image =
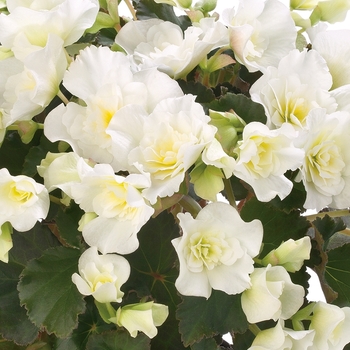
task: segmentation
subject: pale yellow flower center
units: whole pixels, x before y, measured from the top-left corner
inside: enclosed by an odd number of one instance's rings
[[[12,182],[9,186],[9,199],[15,202],[18,202],[23,204],[27,202],[34,196],[33,193],[25,190],[18,189],[15,182]]]

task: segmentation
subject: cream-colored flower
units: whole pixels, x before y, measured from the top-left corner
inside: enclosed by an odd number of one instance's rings
[[[350,327],[350,307],[345,307],[341,308],[335,305],[329,304],[322,302],[317,302],[313,309],[313,313],[309,329],[315,331],[315,335],[313,345],[309,350],[326,350],[330,349],[335,350],[340,350],[344,349],[344,346],[350,342],[350,335],[349,331]]]
[[[289,318],[296,313],[303,303],[305,292],[303,287],[292,282],[288,273],[283,266],[273,266],[269,265],[264,268],[256,268],[250,276],[251,280],[251,287],[242,293],[241,303],[244,312],[247,318],[250,323],[255,323],[266,320],[272,319],[276,321],[280,318],[284,320]]]
[[[249,274],[253,271],[253,259],[259,252],[262,240],[263,230],[261,222],[257,220],[247,223],[241,219],[236,209],[225,203],[217,202],[208,205],[201,210],[195,219],[188,213],[178,215],[183,236],[172,240],[180,261],[180,273],[174,285],[182,295],[210,297],[212,289],[220,290],[230,294],[238,294],[251,286]]]
[[[250,92],[252,100],[263,105],[268,119],[266,124],[271,128],[279,128],[284,123],[289,123],[299,130],[306,127],[306,120],[309,113],[316,108],[326,108],[329,113],[335,111],[337,106],[335,100],[328,91],[332,85],[332,76],[323,57],[317,52],[313,50],[301,52],[297,50],[294,50],[280,60],[278,67],[268,67],[264,75],[252,85]]]
[[[6,222],[8,222],[18,231],[24,232],[30,230],[35,224],[39,220],[46,218],[49,208],[50,203],[48,193],[46,189],[43,185],[36,182],[31,178],[23,175],[11,176],[6,168],[2,168],[0,171],[0,225],[2,225]]]
[[[112,322],[116,323],[118,326],[126,328],[132,337],[136,337],[139,331],[143,332],[146,335],[150,338],[153,338],[157,335],[158,331],[156,327],[162,325],[165,321],[169,313],[168,308],[166,305],[155,303],[152,301],[150,302],[125,305],[117,310],[116,316],[109,319]]]
[[[138,163],[142,165],[144,171],[150,174],[152,185],[143,191],[144,196],[153,204],[157,201],[157,197],[163,197],[170,196],[179,190],[180,185],[185,177],[185,172],[196,162],[204,148],[208,144],[214,139],[216,128],[208,124],[210,118],[206,116],[201,105],[194,101],[194,96],[190,95],[186,95],[178,98],[171,98],[161,101],[147,118],[143,125],[142,138],[138,141],[139,146],[132,150],[129,155],[129,163],[134,165]]]
[[[273,266],[278,265],[283,266],[286,270],[290,272],[294,272],[299,271],[303,264],[304,260],[308,260],[310,257],[311,246],[311,242],[310,237],[307,236],[297,240],[290,239],[283,243],[277,248],[273,250],[266,255],[263,260],[264,265],[270,264]]]
[[[233,169],[234,175],[251,185],[258,199],[265,202],[269,201],[277,195],[282,199],[286,197],[291,192],[293,185],[284,175],[287,170],[294,170],[301,165],[304,155],[303,151],[295,147],[293,143],[297,134],[291,125],[285,123],[279,129],[271,130],[264,124],[257,122],[251,122],[243,129],[243,139],[237,143],[236,151],[237,155],[236,164]]]
[[[261,331],[255,338],[251,347],[247,350],[309,350],[311,345],[313,344],[313,339],[316,333],[312,330],[297,331],[284,327],[284,322],[281,320],[279,320],[275,327]]]
[[[304,184],[307,195],[304,207],[308,209],[313,209],[320,210],[329,205],[333,205],[338,208],[344,208],[350,206],[350,155],[348,151],[350,146],[349,142],[350,138],[350,116],[348,112],[337,112],[327,115],[324,109],[312,110],[307,120],[307,126],[308,130],[299,139],[305,152],[305,157],[301,169],[301,178]]]
[[[80,293],[84,295],[92,295],[99,303],[117,302],[121,302],[124,294],[121,290],[121,286],[128,280],[130,273],[130,266],[128,262],[124,257],[114,254],[99,255],[96,247],[90,247],[80,256],[78,265],[79,273],[74,273],[72,276],[72,280],[76,285]]]
[[[277,66],[279,61],[283,57],[291,50],[295,48],[296,32],[295,24],[290,15],[289,9],[278,0],[240,0],[238,5],[230,9],[226,9],[223,13],[224,22],[228,25],[230,36],[230,45],[235,54],[235,58],[247,68],[251,73],[259,70],[264,72],[268,66]]]
[[[154,210],[145,199],[142,194],[142,190],[146,188],[150,185],[149,177],[145,174],[131,174],[126,177],[115,175],[111,166],[107,164],[98,164],[92,169],[83,175],[80,182],[71,187],[71,194],[74,201],[87,213],[95,213],[97,216],[89,220],[82,225],[82,233],[85,240],[90,246],[96,246],[103,254],[116,252],[122,254],[127,254],[136,250],[139,244],[137,234],[141,228],[149,219],[154,212]]]
[[[176,24],[158,19],[152,19],[140,21],[131,21],[124,25],[117,35],[115,40],[128,54],[132,56],[137,66],[141,69],[146,69],[152,67],[156,67],[170,76],[175,79],[183,78],[205,58],[210,51],[220,46],[228,45],[228,38],[227,29],[221,22],[217,22],[214,18],[203,18],[198,22],[187,28],[184,33],[180,27]]]

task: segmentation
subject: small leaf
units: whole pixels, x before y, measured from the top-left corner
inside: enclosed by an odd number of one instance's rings
[[[211,337],[217,334],[225,334],[230,331],[239,332],[244,332],[248,327],[248,323],[245,315],[241,307],[241,295],[229,295],[223,292],[214,290],[208,300],[201,297],[183,297],[183,302],[178,306],[177,317],[180,321],[179,328],[185,346],[191,345],[205,337]]]
[[[88,340],[91,335],[95,334],[99,334],[116,328],[114,324],[107,324],[103,321],[98,312],[95,306],[93,297],[86,297],[86,309],[84,313],[79,315],[79,323],[77,328],[73,330],[72,334],[68,338],[62,339],[57,339],[54,350],[76,350],[85,349]]]
[[[30,261],[22,273],[22,277],[18,286],[21,303],[25,305],[31,320],[39,327],[43,326],[47,329],[48,333],[54,333],[59,337],[67,337],[77,325],[78,319],[78,315],[84,311],[85,305],[83,298],[71,280],[72,274],[78,270],[78,261],[80,254],[79,250],[63,247],[48,249],[40,258]]]
[[[208,108],[217,111],[228,111],[232,109],[247,123],[257,121],[266,124],[266,117],[263,106],[259,104],[254,102],[249,98],[242,94],[228,93],[222,97],[218,100],[213,101],[209,103]]]
[[[136,338],[132,338],[127,331],[110,331],[100,334],[95,334],[90,336],[87,345],[86,350],[94,350],[98,349],[109,350],[146,350],[150,349],[150,339],[140,332]]]
[[[137,16],[138,20],[144,20],[152,18],[157,18],[174,23],[181,27],[184,32],[192,24],[188,16],[177,16],[174,11],[173,6],[166,4],[159,4],[151,0],[136,0],[138,1],[133,1]]]
[[[331,288],[338,293],[338,297],[332,302],[341,307],[346,306],[350,306],[350,244],[346,244],[338,248],[331,250],[327,252],[328,256],[328,261],[325,268],[325,276],[326,280]]]

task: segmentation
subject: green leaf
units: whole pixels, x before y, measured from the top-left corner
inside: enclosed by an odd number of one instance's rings
[[[325,276],[326,280],[331,288],[338,293],[338,297],[333,303],[341,307],[346,306],[350,306],[350,244],[346,244],[338,248],[331,250],[327,252],[328,256],[328,261],[325,268]]]
[[[40,258],[30,261],[24,270],[18,287],[21,303],[25,305],[31,320],[39,327],[43,326],[47,329],[48,333],[53,333],[59,337],[67,337],[77,325],[78,315],[84,311],[85,305],[83,298],[71,280],[72,274],[78,270],[78,261],[80,254],[79,250],[63,247],[48,249]]]
[[[191,350],[215,350],[220,349],[216,342],[213,338],[205,338],[203,339],[197,343],[195,343],[191,346]]]
[[[264,110],[263,106],[259,104],[254,102],[249,98],[242,94],[228,93],[222,97],[218,100],[213,101],[208,104],[208,108],[216,111],[220,111],[224,112],[232,109],[247,123],[257,121],[265,124],[267,119]]]
[[[0,262],[0,332],[4,338],[11,340],[20,345],[25,345],[34,341],[38,334],[39,330],[28,318],[25,308],[20,306],[20,302],[18,294],[17,285],[19,281],[19,276],[29,260],[39,257],[47,248],[59,245],[57,239],[53,236],[48,228],[38,223],[32,229],[27,232],[18,232],[14,230],[12,235],[13,245],[14,245],[9,254],[9,263],[7,264]]]
[[[322,236],[323,240],[324,240],[323,249],[326,250],[329,240],[336,232],[343,230],[347,227],[346,226],[342,220],[341,218],[331,218],[330,216],[326,215],[326,216],[321,219],[322,218],[317,218],[313,223],[314,225]]]
[[[264,246],[260,256],[263,257],[273,249],[276,249],[283,241],[287,241],[289,238],[296,240],[305,236],[310,226],[310,224],[307,219],[301,216],[299,211],[293,211],[287,213],[271,206],[269,203],[265,203],[259,202],[256,198],[252,198],[244,205],[240,213],[243,220],[249,222],[254,219],[258,219],[262,222],[264,231],[263,241]]]
[[[178,275],[178,270],[174,267],[177,260],[177,254],[170,241],[179,236],[179,229],[174,220],[173,215],[163,212],[155,218],[150,220],[141,230],[138,235],[140,246],[134,253],[126,256],[132,268],[130,277],[125,286],[124,290],[135,290],[138,294],[139,298],[149,296],[157,302],[169,306],[169,316],[162,326],[158,327],[158,335],[152,341],[152,348],[157,349],[179,350],[184,349],[178,331],[178,322],[175,317],[175,312],[177,305],[181,300],[174,285],[176,279]],[[129,301],[126,303],[135,302],[135,300]]]
[[[211,337],[217,334],[224,334],[231,331],[238,332],[244,332],[248,327],[248,323],[245,315],[241,307],[241,295],[229,295],[220,291],[213,290],[212,294],[208,300],[201,297],[183,297],[183,302],[178,306],[177,317],[180,321],[179,328],[185,346],[191,345],[205,337]]]
[[[0,349],[3,350],[26,350],[27,348],[28,347],[16,345],[15,343],[8,341],[2,340],[0,337]]]
[[[90,336],[87,345],[86,350],[94,350],[98,349],[109,350],[146,350],[150,349],[150,339],[140,332],[136,338],[132,338],[127,331],[111,331],[100,334],[95,334]]]
[[[26,310],[22,307],[20,305],[17,288],[19,276],[22,270],[21,266],[11,262],[7,264],[0,262],[0,332],[5,339],[11,340],[21,345],[26,345],[33,342],[37,337],[39,330],[28,318],[26,314]],[[2,350],[2,343],[0,343],[0,347]]]
[[[33,145],[35,145],[37,134],[34,140],[28,144],[22,143],[20,137],[16,131],[11,131],[6,134],[3,143],[0,148],[0,168],[7,168],[12,176],[22,175],[22,169],[25,158],[27,154]]]
[[[46,156],[49,151],[54,153],[58,153],[58,142],[52,144],[43,134],[40,139],[40,144],[31,148],[28,153],[25,157],[23,167],[23,174],[29,176],[34,177],[37,173],[37,167]]]
[[[157,18],[174,23],[181,27],[184,32],[188,27],[192,25],[192,24],[188,16],[177,16],[174,11],[173,6],[166,4],[158,4],[152,0],[138,0],[133,2],[138,20],[144,20],[152,18]]]
[[[95,306],[93,297],[86,297],[86,310],[84,314],[80,314],[78,318],[79,322],[78,326],[68,338],[62,339],[57,339],[54,350],[76,350],[85,349],[88,340],[91,335],[95,334],[99,334],[106,331],[111,330],[116,328],[114,324],[107,324],[102,320],[96,307]]]
[[[189,81],[189,82],[182,79],[181,78],[178,82],[184,94],[192,94],[196,96],[196,100],[195,101],[199,103],[209,103],[215,99],[215,95],[212,89],[208,88],[200,83],[198,82]]]
[[[81,232],[78,229],[78,223],[82,216],[83,212],[76,203],[71,203],[71,206],[64,210],[60,207],[57,215],[55,219],[59,233],[60,238],[62,238],[69,246],[78,248],[81,246],[82,236]]]

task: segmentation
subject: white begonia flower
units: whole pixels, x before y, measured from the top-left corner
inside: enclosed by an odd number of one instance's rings
[[[290,123],[297,129],[301,129],[305,127],[306,123],[306,119],[311,110],[322,107],[327,109],[329,113],[335,111],[337,106],[335,100],[328,91],[332,85],[332,77],[325,61],[318,52],[313,50],[301,52],[297,50],[293,50],[288,55],[281,59],[277,67],[269,67],[263,76],[256,81],[251,87],[250,92],[252,100],[263,105],[266,115],[268,119],[267,124],[270,128],[278,128],[284,123]]]
[[[144,196],[153,204],[157,201],[157,197],[163,197],[170,196],[179,190],[180,185],[185,177],[185,173],[195,162],[199,157],[205,146],[211,142],[215,136],[216,128],[207,123],[211,120],[204,112],[202,106],[194,101],[195,97],[192,95],[186,95],[182,97],[165,99],[158,104],[152,113],[148,116],[143,125],[142,136],[138,142],[139,146],[132,150],[129,155],[129,160],[130,164],[140,164],[145,172],[150,174],[152,183],[151,187],[147,188],[143,191]]]
[[[0,98],[3,117],[3,122],[7,126],[17,121],[29,120],[44,110],[56,95],[58,93],[60,84],[67,66],[67,60],[62,45],[62,39],[54,35],[50,35],[47,42],[46,46],[38,50],[27,55],[23,61],[23,63],[11,57],[5,60],[9,60],[8,65],[13,64],[17,67],[18,71],[7,78],[2,96]]]
[[[315,330],[315,335],[313,345],[309,350],[326,350],[330,349],[335,350],[342,350],[346,344],[350,342],[350,307],[345,307],[341,308],[335,305],[325,303],[321,301],[316,303],[313,310],[313,314],[309,328],[311,330]]]
[[[2,261],[6,263],[8,263],[9,259],[9,255],[8,255],[10,250],[13,246],[13,244],[11,236],[12,232],[12,228],[10,224],[6,222],[1,225],[0,226],[0,261]]]
[[[350,62],[349,58],[350,54],[350,30],[343,29],[345,30],[332,30],[319,32],[312,41],[312,48],[318,52],[325,60],[329,69],[333,81],[331,89],[335,89],[344,85],[350,84]]]
[[[137,234],[141,228],[150,218],[154,210],[143,197],[141,191],[150,185],[149,177],[145,174],[131,174],[126,177],[115,175],[111,166],[107,164],[97,164],[94,168],[82,176],[81,182],[71,187],[71,194],[74,201],[87,213],[94,213],[98,215],[82,225],[82,232],[85,242],[91,246],[96,246],[103,254],[112,253],[128,254],[136,250],[139,244]]]
[[[116,316],[109,319],[112,322],[116,323],[118,326],[126,328],[132,337],[135,338],[140,331],[150,338],[153,338],[157,335],[158,331],[156,327],[162,325],[165,321],[168,316],[169,312],[168,308],[166,305],[155,303],[152,300],[151,302],[132,304],[127,305],[120,307],[117,311]]]
[[[234,175],[251,185],[255,193],[258,200],[265,202],[272,200],[277,195],[283,200],[291,191],[294,184],[283,175],[288,170],[295,170],[301,165],[304,157],[304,152],[300,149],[296,148],[293,143],[296,137],[297,133],[292,126],[286,123],[282,125],[280,129],[271,130],[264,124],[257,122],[251,122],[243,130],[242,140],[237,143],[236,152],[238,156],[236,160],[236,164],[233,170]]]
[[[48,193],[46,189],[43,185],[36,182],[31,178],[23,175],[12,176],[5,167],[0,170],[0,226],[7,222],[11,223],[12,227],[21,232],[27,231],[34,227],[35,223],[39,220],[46,218],[49,208],[50,202]]]
[[[283,266],[269,266],[262,268],[256,268],[250,276],[251,280],[251,287],[243,292],[241,300],[242,308],[249,322],[254,323],[272,319],[275,321],[279,319],[287,319],[294,315],[302,305],[304,300],[305,292],[303,287],[292,282],[288,273]]]
[[[54,153],[48,152],[45,158],[41,162],[37,169],[39,175],[44,178],[44,183],[49,192],[53,191],[54,189],[59,188],[69,196],[72,197],[71,188],[82,181],[80,180],[84,174],[91,170],[91,167],[87,160],[80,157],[75,152],[63,153]]]
[[[180,262],[180,272],[175,284],[176,288],[182,295],[210,297],[212,289],[223,291],[228,294],[238,294],[251,286],[249,274],[253,271],[254,258],[259,252],[262,240],[263,230],[261,222],[257,220],[247,223],[241,219],[236,209],[225,203],[216,202],[209,204],[201,210],[195,219],[188,213],[182,213],[178,214],[183,235],[178,238],[172,240]]]
[[[347,84],[333,90],[331,92],[332,97],[335,98],[337,105],[337,111],[345,111],[350,113],[350,84]]]
[[[30,53],[46,46],[48,38],[52,33],[58,36],[63,40],[63,46],[67,46],[74,43],[81,37],[85,30],[93,25],[99,10],[99,5],[97,0],[70,0],[42,1],[22,2],[7,0],[10,11],[10,15],[0,14],[0,42],[6,47],[11,48],[17,58],[21,60]]]
[[[297,34],[294,22],[287,7],[278,0],[240,0],[238,5],[230,9],[225,9],[222,16],[224,21],[228,26],[230,35],[230,45],[235,54],[235,58],[248,69],[249,72],[255,72],[259,70],[264,72],[268,66],[277,66],[278,62],[291,50],[295,48],[295,43]]]
[[[134,73],[130,70],[130,62],[126,56],[119,52],[113,52],[108,48],[91,46],[81,51],[77,58],[70,66],[64,77],[63,84],[70,92],[85,102],[86,107],[70,101],[66,106],[60,105],[49,113],[44,124],[44,133],[51,142],[62,140],[70,144],[75,152],[85,158],[90,158],[97,162],[112,164],[115,171],[126,170],[135,170],[127,161],[128,155],[131,149],[137,146],[137,141],[141,137],[143,121],[146,117],[162,99],[172,96],[182,96],[183,94],[177,82],[155,69]]]
[[[300,143],[300,147],[304,147],[305,157],[301,169],[300,176],[304,184],[306,191],[306,200],[304,206],[307,209],[313,209],[320,210],[328,205],[332,205],[337,208],[347,208],[350,204],[350,156],[349,152],[350,142],[350,114],[347,112],[337,112],[327,115],[325,109],[318,109],[311,112],[307,120],[307,125],[308,131],[299,137]]]
[[[79,273],[74,273],[72,276],[72,280],[76,285],[80,293],[85,296],[92,295],[99,303],[117,302],[121,302],[124,294],[121,290],[121,286],[128,280],[130,273],[130,266],[128,262],[124,257],[114,254],[99,255],[96,247],[90,247],[80,256],[78,265]]]
[[[311,242],[310,237],[306,236],[298,240],[290,239],[283,243],[277,248],[273,250],[266,255],[262,261],[264,265],[270,264],[273,266],[278,265],[283,266],[286,270],[290,272],[294,272],[299,271],[303,264],[304,260],[308,260],[310,257],[311,246]]]
[[[308,350],[312,346],[315,333],[313,330],[295,331],[291,329],[284,328],[283,321],[279,320],[275,327],[261,331],[255,338],[251,347],[247,350]]]
[[[204,18],[186,29],[184,33],[180,27],[176,24],[158,19],[153,19],[138,21],[131,21],[124,25],[117,35],[115,41],[119,45],[132,57],[139,69],[146,69],[152,67],[156,67],[170,76],[175,79],[183,78],[205,58],[209,52],[218,47],[228,45],[228,39],[227,28],[220,22],[216,22],[214,18]]]

